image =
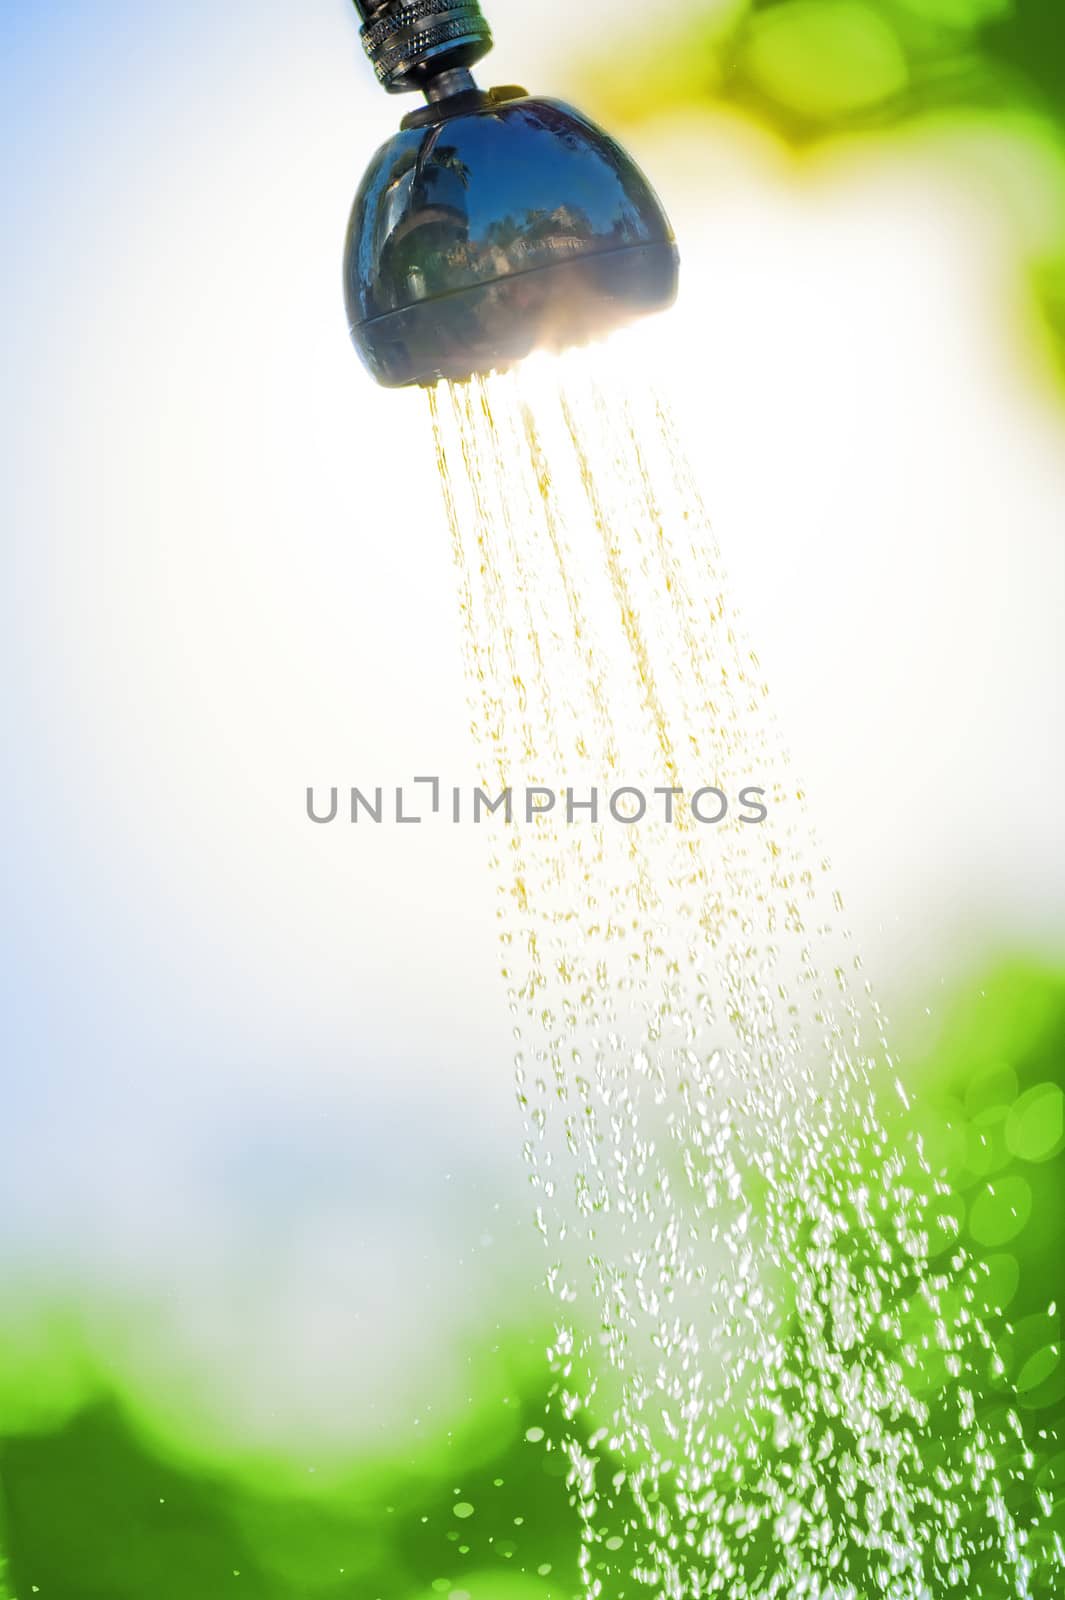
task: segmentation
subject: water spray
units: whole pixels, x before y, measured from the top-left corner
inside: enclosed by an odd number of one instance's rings
[[[676,297],[679,261],[673,229],[651,185],[625,150],[584,115],[560,101],[532,97],[518,86],[481,90],[471,70],[492,48],[492,34],[476,0],[357,0],[364,46],[382,87],[389,93],[422,92],[425,101],[374,156],[357,193],[348,230],[343,271],[352,341],[373,377],[383,386],[431,385],[509,368],[536,350],[560,350],[585,343],[639,317],[667,308]]]
[[[535,350],[567,351],[674,300],[679,266],[672,229],[647,180],[615,141],[571,107],[511,88],[482,91],[471,74],[492,40],[474,0],[358,0],[367,51],[385,90],[425,97],[372,161],[354,204],[344,269],[352,337],[372,375],[385,386],[425,385],[455,564],[471,718],[484,784],[467,807],[437,779],[418,778],[419,803],[396,791],[396,822],[496,824],[497,915],[525,1161],[555,1309],[549,1421],[580,1527],[580,1593],[783,1600],[787,1597],[1020,1600],[1061,1592],[1065,1555],[1048,1491],[1031,1506],[1034,1457],[985,1315],[987,1288],[922,1144],[881,1110],[892,1082],[908,1111],[879,1008],[843,921],[843,905],[780,741],[760,667],[730,597],[718,547],[668,403],[612,343],[550,363],[548,374],[523,359]],[[350,822],[383,826],[391,796],[350,790]],[[310,821],[327,826],[349,812],[338,786],[307,801]]]

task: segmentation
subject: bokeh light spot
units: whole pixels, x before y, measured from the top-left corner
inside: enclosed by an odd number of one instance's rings
[[[1061,1149],[1065,1132],[1065,1096],[1059,1086],[1050,1082],[1040,1084],[1026,1092],[1011,1109],[1007,1119],[1005,1133],[1009,1150],[1017,1157],[1033,1163],[1047,1161]]]
[[[934,1111],[927,1114],[922,1129],[923,1150],[930,1169],[936,1176],[946,1177],[957,1173],[965,1161],[967,1131],[961,1109],[956,1101],[938,1103]]]
[[[1010,1066],[998,1062],[977,1074],[966,1088],[965,1107],[967,1115],[974,1120],[991,1111],[999,1109],[1004,1113],[1018,1096],[1019,1086],[1016,1074]]]
[[[986,1184],[974,1198],[969,1217],[969,1230],[977,1243],[992,1248],[1006,1244],[1022,1231],[1030,1217],[1032,1208],[1032,1193],[1027,1181],[1022,1177],[1010,1175]]]
[[[997,1253],[987,1257],[984,1263],[986,1271],[982,1284],[982,1295],[984,1304],[990,1312],[1004,1312],[1015,1297],[1020,1283],[1020,1263],[1012,1253]]]
[[[1021,1395],[1026,1394],[1040,1386],[1056,1369],[1060,1362],[1060,1345],[1046,1345],[1026,1361],[1016,1379],[1016,1388]]]
[[[868,5],[855,0],[805,0],[801,3],[769,9],[754,15],[747,50],[746,67],[754,83],[771,99],[803,115],[816,118],[833,117],[876,105],[904,91],[909,77],[906,57],[894,29]]]
[[[1008,1109],[1006,1105],[998,1105],[980,1113],[973,1121],[968,1130],[966,1145],[966,1167],[978,1177],[988,1177],[1006,1167],[1010,1161],[1010,1154],[1005,1135],[1005,1126]]]

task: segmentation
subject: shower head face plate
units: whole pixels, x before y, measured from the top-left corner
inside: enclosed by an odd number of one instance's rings
[[[352,338],[371,375],[388,388],[461,379],[512,365],[537,349],[565,349],[671,304],[677,291],[678,259],[672,228],[651,186],[624,149],[589,120],[559,101],[474,94],[422,110],[375,155],[355,200],[345,252],[345,292]]]

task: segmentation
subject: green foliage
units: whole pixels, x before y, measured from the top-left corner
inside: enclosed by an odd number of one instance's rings
[[[1065,1365],[1061,1358],[1062,1313],[1065,1308],[1065,981],[1056,973],[1007,964],[954,1009],[933,1052],[911,1075],[920,1088],[917,1111],[930,1164],[956,1194],[962,1239],[981,1267],[985,1314],[998,1320],[996,1347],[1004,1368],[1002,1379],[1017,1385],[1019,1409],[1028,1415],[1031,1430],[1059,1431],[1065,1412]]]
[[[54,1600],[292,1600],[415,1600],[465,1591],[475,1600],[566,1600],[576,1589],[576,1554],[559,1455],[521,1439],[489,1466],[463,1473],[460,1496],[450,1475],[423,1479],[415,1463],[409,1478],[383,1472],[369,1493],[364,1482],[353,1492],[272,1495],[231,1476],[169,1462],[133,1428],[117,1400],[95,1404],[53,1433],[9,1439],[4,1446],[3,1467],[9,1502],[11,1576],[19,1599],[37,1592]]]
[[[712,107],[740,113],[772,132],[799,153],[843,136],[897,136],[923,121],[961,120],[1019,135],[1029,149],[1033,170],[1049,164],[1065,171],[1065,13],[1059,0],[740,0],[734,5],[679,4],[655,15],[648,39],[625,38],[613,52],[586,65],[586,89],[597,110],[609,121],[634,121],[687,108]],[[1033,298],[1053,354],[1065,376],[1065,206],[1061,181],[1047,191],[1036,236],[1018,238],[1034,286]]]
[[[931,110],[974,109],[992,113],[1022,104],[1038,106],[1065,131],[1065,53],[1059,0],[741,0],[730,6],[676,5],[673,20],[655,15],[654,50],[633,51],[631,38],[623,41],[623,53],[588,67],[597,89],[621,114],[649,116],[685,103],[715,100],[740,105],[797,144],[823,139],[853,128],[890,128]]]
[[[487,1459],[461,1439],[404,1461],[352,1461],[350,1475],[299,1491],[254,1468],[176,1453],[161,1434],[138,1426],[116,1379],[109,1396],[97,1377],[81,1403],[39,1411],[37,1427],[10,1434],[1,1447],[11,1597],[53,1600],[293,1600],[570,1600],[578,1591],[578,1521],[568,1501],[567,1462],[552,1436],[548,1372],[528,1355],[545,1342],[523,1304],[498,1336],[510,1382],[506,1395],[490,1380],[473,1397],[487,1420],[504,1404],[521,1413],[496,1455]],[[976,1264],[983,1313],[992,1334],[976,1416],[991,1434],[1015,1410],[1025,1439],[1001,1466],[1017,1511],[1030,1514],[1034,1486],[1049,1513],[1040,1538],[1065,1535],[1065,1456],[1060,1437],[1065,1389],[1060,1326],[1065,1290],[1065,975],[1014,963],[959,998],[932,1049],[903,1067],[911,1111],[885,1086],[891,1136],[900,1148],[919,1136],[932,1172],[950,1183],[935,1260],[948,1272],[960,1238]],[[944,1386],[932,1332],[916,1303],[906,1313],[930,1418],[923,1449],[946,1464],[965,1444],[953,1408],[936,1400]],[[619,1540],[630,1513],[622,1493],[604,1537]],[[636,1600],[633,1586],[612,1591],[607,1600]],[[1032,1600],[1052,1600],[1037,1577]]]

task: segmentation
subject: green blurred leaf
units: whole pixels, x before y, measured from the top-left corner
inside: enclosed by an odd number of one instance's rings
[[[906,55],[898,35],[887,20],[862,0],[804,0],[753,14],[742,47],[742,62],[753,86],[771,100],[807,118],[830,120],[873,107],[902,94],[910,81]]]

